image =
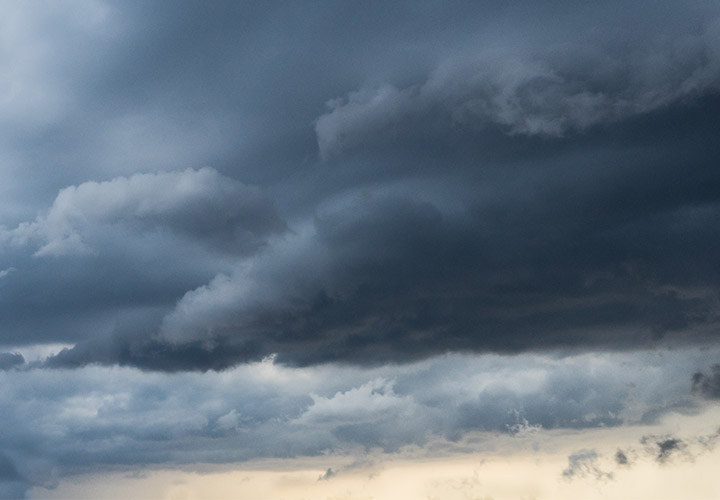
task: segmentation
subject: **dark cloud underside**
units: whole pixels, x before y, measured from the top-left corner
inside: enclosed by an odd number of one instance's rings
[[[54,32],[43,29],[51,15],[16,17],[38,42],[32,71],[14,73],[17,84],[44,96],[47,113],[33,116],[32,94],[17,94],[10,125],[28,130],[1,143],[7,177],[25,190],[9,199],[0,230],[0,325],[6,345],[55,341],[77,345],[47,362],[52,366],[77,366],[94,362],[172,371],[219,369],[271,355],[288,364],[404,362],[448,352],[515,352],[554,349],[616,349],[715,341],[718,321],[720,182],[716,118],[720,112],[720,15],[714,3],[577,5],[511,6],[496,2],[368,4],[363,6],[218,3],[211,7],[163,2],[98,4],[83,24],[65,19]],[[49,48],[58,43],[76,52],[76,58],[54,58]],[[21,164],[40,174],[26,179]],[[12,40],[20,49],[24,37],[16,33]]]

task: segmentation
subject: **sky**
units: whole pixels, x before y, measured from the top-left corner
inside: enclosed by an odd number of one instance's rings
[[[0,498],[471,499],[475,500],[592,498],[719,499],[711,473],[720,463],[720,169],[720,4],[714,1],[434,1],[300,2],[76,0],[61,2],[0,2]]]

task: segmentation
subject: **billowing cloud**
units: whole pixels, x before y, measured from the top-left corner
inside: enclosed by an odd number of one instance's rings
[[[59,8],[31,1],[3,6],[0,117],[0,494],[17,498],[31,485],[52,486],[78,472],[316,456],[319,464],[308,477],[319,488],[339,488],[352,467],[374,453],[434,456],[495,448],[542,450],[558,434],[586,436],[604,429],[626,436],[605,446],[590,439],[557,451],[549,477],[573,492],[585,481],[608,487],[624,474],[681,470],[717,443],[711,427],[679,433],[666,419],[696,422],[716,411],[720,273],[716,254],[720,244],[720,147],[715,126],[720,112],[720,9],[706,0],[578,3],[441,2],[289,3],[73,1]],[[467,496],[492,496],[469,470]]]
[[[87,182],[61,190],[49,209],[32,221],[22,222],[12,229],[0,228],[1,259],[10,264],[0,282],[5,340],[12,345],[40,340],[53,343],[100,337],[121,326],[136,331],[152,331],[152,325],[162,313],[160,308],[169,307],[189,289],[197,287],[220,271],[234,266],[235,261],[262,250],[272,238],[283,234],[288,229],[269,199],[260,188],[249,186],[227,177],[210,168],[141,174],[99,182]]]
[[[553,349],[622,349],[660,345],[712,342],[720,314],[712,249],[718,245],[717,142],[709,124],[718,111],[718,11],[713,5],[695,1],[680,8],[669,3],[634,24],[601,7],[580,6],[528,13],[480,3],[459,8],[465,15],[446,13],[440,5],[406,6],[384,16],[369,8],[349,30],[382,49],[373,61],[365,59],[369,47],[350,39],[326,43],[329,32],[307,35],[342,13],[340,8],[245,10],[227,5],[207,13],[185,4],[151,31],[137,28],[147,22],[141,6],[99,5],[93,25],[63,27],[74,36],[97,42],[97,56],[126,54],[102,76],[82,67],[63,86],[53,73],[45,84],[79,100],[87,88],[86,107],[71,106],[59,114],[71,126],[37,157],[21,156],[29,166],[54,157],[64,168],[76,160],[79,166],[63,178],[44,176],[31,212],[17,207],[0,233],[3,248],[0,269],[15,269],[0,280],[1,316],[9,346],[25,340],[78,344],[51,362],[52,366],[77,366],[94,362],[170,370],[219,369],[269,356],[289,365],[404,362],[449,352],[516,352]],[[241,36],[224,21],[241,18],[263,28]],[[318,61],[297,57],[293,36],[303,41]],[[119,23],[113,39],[100,33],[114,15]],[[11,156],[27,150],[19,139],[3,149]],[[42,44],[59,43],[50,32],[42,36]],[[169,48],[174,45],[188,48],[181,58]],[[406,56],[416,40],[425,50]],[[226,49],[214,51],[213,31]],[[110,110],[109,120],[98,120],[104,105]],[[251,77],[260,60],[267,71]],[[152,46],[156,59],[138,46]],[[76,64],[62,59],[57,70]],[[415,24],[398,14],[405,8]],[[631,5],[629,14],[648,10]]]
[[[12,246],[35,245],[39,247],[33,254],[38,257],[98,252],[91,243],[103,230],[119,228],[123,232],[135,232],[168,230],[214,245],[223,250],[241,253],[256,250],[269,235],[281,232],[286,228],[270,202],[258,188],[249,187],[221,175],[212,168],[176,172],[166,172],[119,177],[107,182],[87,182],[61,190],[46,215],[38,217],[34,222],[26,222],[11,230],[4,229],[0,234],[0,241]]]
[[[632,51],[623,51],[610,41],[590,47],[581,45],[545,47],[538,53],[537,48],[524,46],[491,50],[476,49],[477,55],[468,55],[444,62],[421,82],[404,88],[397,88],[390,84],[353,91],[346,97],[327,101],[328,112],[317,119],[316,131],[320,155],[326,159],[352,148],[366,146],[368,142],[383,142],[413,131],[419,122],[435,132],[448,128],[467,127],[476,130],[495,125],[511,135],[537,135],[553,137],[583,130],[594,125],[616,122],[720,89],[720,25],[714,17],[695,29],[670,40],[663,40],[662,33],[650,33],[651,39],[634,46]]]

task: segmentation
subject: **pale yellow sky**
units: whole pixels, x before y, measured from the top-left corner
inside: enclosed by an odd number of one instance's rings
[[[536,430],[516,436],[476,434],[445,448],[431,445],[423,449],[407,449],[395,454],[333,455],[301,459],[253,461],[218,470],[207,464],[173,470],[116,471],[103,474],[76,475],[65,478],[56,489],[34,488],[30,498],[157,499],[177,500],[212,499],[284,500],[491,500],[584,500],[605,499],[669,500],[711,500],[720,498],[720,482],[716,479],[720,466],[720,446],[702,439],[717,435],[720,419],[720,408],[714,407],[694,416],[670,414],[657,425],[598,429],[572,432]],[[640,444],[640,438],[650,435],[678,437],[686,446],[663,463],[656,460],[652,438],[649,445]],[[563,476],[570,454],[598,456],[583,463],[572,478]],[[623,467],[615,462],[614,454],[620,448],[626,451],[631,464]],[[336,472],[327,479],[319,479],[329,466]],[[460,452],[473,446],[484,451]]]

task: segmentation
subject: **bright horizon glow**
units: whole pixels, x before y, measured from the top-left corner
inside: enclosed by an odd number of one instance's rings
[[[669,414],[656,425],[596,429],[572,432],[536,430],[527,434],[512,436],[477,432],[447,447],[472,449],[474,442],[492,442],[497,450],[477,452],[437,451],[408,448],[393,454],[372,451],[366,454],[336,455],[290,459],[256,460],[243,463],[218,465],[200,464],[173,469],[155,468],[122,470],[69,476],[55,489],[33,488],[30,499],[84,499],[121,500],[126,498],[176,500],[231,499],[276,500],[326,499],[339,500],[411,500],[427,498],[433,500],[510,500],[525,499],[546,500],[587,500],[620,499],[649,500],[708,500],[720,497],[720,483],[707,480],[716,474],[720,459],[720,447],[714,437],[707,441],[708,436],[719,436],[720,408],[714,407],[695,415]],[[661,463],[637,441],[640,436],[660,437],[671,434],[685,440],[689,447]],[[570,454],[596,451],[597,459],[583,464],[572,477],[567,477]],[[617,449],[625,449],[630,457],[629,465],[619,465],[613,460]],[[326,477],[328,468],[334,471]]]

